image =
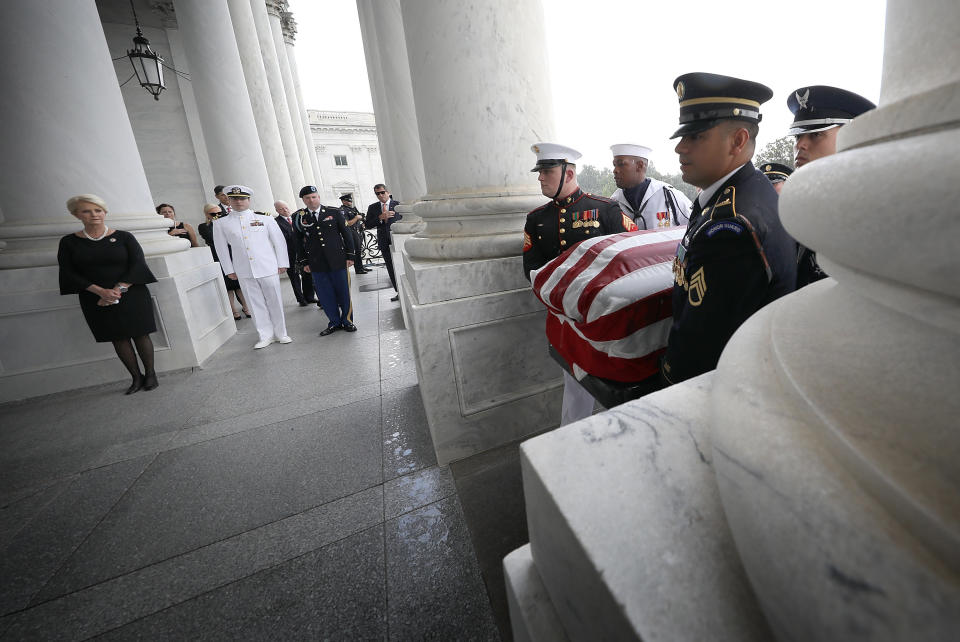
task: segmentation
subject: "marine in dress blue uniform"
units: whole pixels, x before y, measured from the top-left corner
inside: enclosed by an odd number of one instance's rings
[[[580,158],[581,154],[569,147],[551,143],[537,143],[530,148],[537,156],[537,162],[531,172],[541,172],[556,167],[561,167],[561,180],[554,194],[543,194],[551,198],[549,202],[528,213],[524,229],[523,256],[523,273],[529,281],[531,271],[538,269],[581,241],[597,236],[636,230],[637,226],[632,219],[624,214],[616,201],[584,192],[576,183],[574,162]],[[574,168],[573,178],[568,180],[565,176],[567,168]]]
[[[758,309],[794,289],[796,280],[795,243],[782,226],[777,209],[778,197],[769,180],[751,164],[760,117],[759,106],[773,95],[770,89],[758,83],[715,74],[695,73],[679,76],[673,83],[680,102],[680,127],[671,138],[682,137],[676,148],[685,181],[701,188],[674,262],[673,319],[661,370],[666,383],[675,383],[715,369],[724,346],[738,327]]]
[[[298,211],[294,219],[294,223],[306,263],[312,276],[318,301],[328,318],[328,326],[319,336],[326,336],[340,329],[353,333],[357,329],[352,320],[352,307],[347,273],[348,261],[354,260],[355,252],[352,236],[346,226],[341,211],[337,208],[320,205],[316,186],[305,186],[299,193],[307,207]]]
[[[797,168],[822,157],[836,153],[836,143],[837,129],[851,121],[856,117],[876,107],[874,103],[855,93],[844,89],[820,85],[800,88],[791,93],[786,104],[795,118],[787,135],[796,136],[795,149]],[[814,251],[797,242],[797,289],[828,276],[819,266]]]
[[[575,162],[582,156],[577,150],[558,144],[541,142],[530,147],[537,157],[536,166],[530,171],[537,172],[543,195],[551,199],[548,203],[528,213],[524,230],[523,253],[523,271],[527,279],[531,280],[530,271],[536,270],[582,241],[597,236],[636,230],[637,226],[632,219],[624,214],[616,201],[583,192],[577,184]],[[570,373],[564,370],[564,388],[561,412],[561,426],[586,417],[593,412],[594,398]]]

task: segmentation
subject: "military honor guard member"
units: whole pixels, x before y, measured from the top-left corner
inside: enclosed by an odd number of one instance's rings
[[[214,245],[224,274],[231,279],[238,279],[252,314],[260,340],[254,345],[254,349],[265,348],[275,341],[284,344],[292,342],[286,330],[280,286],[279,275],[284,274],[289,265],[286,241],[278,225],[270,215],[249,210],[249,200],[253,193],[250,188],[240,185],[230,185],[224,192],[229,200],[230,214],[213,222]]]
[[[759,168],[771,183],[778,195],[781,191],[784,183],[789,176],[793,173],[794,169],[784,164],[778,163],[765,163]]]
[[[317,187],[310,185],[302,188],[299,194],[305,205],[295,218],[295,227],[300,238],[306,264],[304,270],[312,275],[317,298],[328,319],[328,327],[320,332],[320,336],[327,336],[341,329],[351,333],[358,330],[352,321],[352,308],[347,269],[353,262],[355,250],[352,236],[346,226],[341,212],[338,208],[321,205]]]
[[[523,272],[529,281],[531,273],[583,240],[609,234],[637,230],[633,220],[624,214],[617,203],[607,198],[592,195],[580,190],[577,180],[575,163],[582,155],[570,147],[552,143],[540,142],[530,148],[536,155],[536,164],[531,172],[537,172],[542,194],[550,199],[548,203],[528,213],[524,229],[523,246]],[[564,390],[561,414],[561,426],[593,414],[594,398],[564,369]]]
[[[665,182],[646,176],[651,149],[642,145],[630,144],[617,144],[610,147],[613,154],[613,175],[618,189],[609,197],[620,204],[622,211],[632,218],[639,229],[656,229],[677,226],[686,226],[689,220],[690,202],[686,195]]]
[[[287,270],[287,275],[299,306],[303,307],[316,302],[312,277],[308,274],[304,273],[297,264],[297,258],[300,252],[299,248],[300,240],[294,227],[294,218],[289,206],[285,201],[277,200],[274,204],[277,215],[275,220],[284,236],[287,246],[290,265]]]
[[[371,270],[364,268],[362,259],[364,228],[364,218],[353,204],[353,198],[352,193],[345,193],[340,196],[341,206],[341,211],[348,229],[351,233],[354,242],[356,259],[354,262],[354,269],[356,274],[365,274],[370,272]]]
[[[842,89],[829,86],[810,86],[795,90],[788,98],[787,105],[795,117],[788,134],[795,136],[795,164],[798,169],[810,162],[836,153],[839,128],[860,115],[877,107],[874,103],[855,93]],[[828,276],[819,266],[813,251],[797,243],[797,262],[798,266],[797,289]]]
[[[666,383],[676,383],[714,369],[728,340],[745,320],[766,304],[794,290],[796,279],[795,242],[781,225],[777,207],[778,197],[769,180],[751,164],[760,120],[760,105],[770,99],[773,91],[759,83],[708,73],[692,73],[679,76],[673,83],[679,100],[680,126],[671,138],[680,138],[676,148],[684,181],[702,189],[694,202],[689,223],[674,260],[673,317],[667,348],[660,370]]]

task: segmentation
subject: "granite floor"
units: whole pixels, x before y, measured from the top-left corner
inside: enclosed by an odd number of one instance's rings
[[[489,552],[479,564],[470,533],[484,538],[483,519],[469,527],[467,512],[476,513],[483,504],[483,464],[465,465],[462,480],[470,500],[462,505],[450,470],[436,463],[420,397],[408,335],[383,268],[361,277],[352,274],[357,332],[317,337],[327,321],[318,307],[297,307],[288,288],[287,324],[294,343],[252,351],[256,337],[251,319],[238,321],[238,333],[199,369],[162,376],[158,390],[123,396],[127,381],[0,407],[0,639],[289,639],[496,640],[500,638],[480,567],[497,566]],[[493,599],[502,617],[502,594]]]

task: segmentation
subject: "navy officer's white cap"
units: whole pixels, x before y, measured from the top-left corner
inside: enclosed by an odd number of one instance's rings
[[[241,185],[230,185],[225,187],[223,193],[228,197],[245,198],[249,198],[253,195],[253,191],[248,187]]]
[[[531,146],[531,150],[537,155],[537,162],[535,166],[531,171],[536,172],[565,163],[573,164],[583,155],[575,149],[563,145],[545,142],[539,142]]]
[[[633,156],[648,159],[653,150],[648,147],[636,144],[625,143],[623,144],[619,144],[611,145],[610,149],[611,149],[613,156]]]

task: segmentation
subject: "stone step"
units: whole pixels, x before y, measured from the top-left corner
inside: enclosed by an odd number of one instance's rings
[[[513,626],[533,640],[549,640],[541,614],[548,611],[536,595],[544,590],[567,637],[572,640],[769,640],[772,636],[748,582],[724,516],[714,473],[708,427],[710,373],[527,441],[520,447],[530,541],[529,554],[520,549],[505,559],[511,602],[511,619],[524,621]]]
[[[511,623],[514,642],[532,642],[540,640],[550,640],[554,642],[567,642],[567,637],[534,564],[529,543],[506,555],[503,562],[508,603],[511,615]]]

